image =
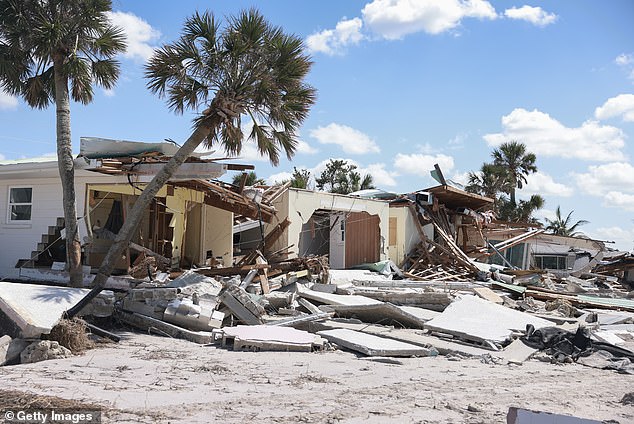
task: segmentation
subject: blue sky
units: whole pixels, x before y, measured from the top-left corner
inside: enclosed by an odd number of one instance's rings
[[[565,214],[574,209],[573,218],[591,221],[581,229],[592,238],[616,241],[615,247],[632,251],[634,243],[634,1],[497,1],[467,0],[267,1],[147,1],[114,0],[112,20],[127,32],[130,49],[122,58],[122,76],[116,88],[108,92],[99,89],[94,102],[87,106],[72,104],[72,135],[76,152],[82,135],[141,141],[185,140],[190,133],[192,114],[181,116],[171,114],[162,100],[146,91],[142,67],[154,48],[177,38],[185,18],[197,10],[210,10],[220,18],[256,6],[270,21],[305,39],[315,62],[308,81],[318,90],[318,100],[300,132],[302,141],[294,159],[273,167],[256,155],[253,146],[245,143],[241,161],[256,165],[256,173],[270,182],[286,178],[295,166],[320,173],[329,157],[353,160],[364,173],[371,173],[377,186],[389,191],[407,192],[435,185],[428,172],[438,162],[448,178],[463,183],[467,172],[477,170],[499,143],[510,140],[523,141],[537,156],[538,171],[519,195],[542,194],[547,202],[539,217],[551,217],[559,204]],[[54,107],[43,111],[32,110],[21,101],[0,93],[0,159],[9,160],[55,153]]]

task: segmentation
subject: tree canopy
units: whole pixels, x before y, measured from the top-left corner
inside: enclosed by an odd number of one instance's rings
[[[555,213],[555,219],[551,220],[545,217],[546,225],[547,223],[546,230],[556,235],[573,237],[583,235],[582,232],[577,231],[577,228],[582,225],[589,223],[589,221],[583,220],[579,220],[573,224],[571,218],[574,211],[571,211],[564,219],[559,205],[558,206]]]
[[[113,88],[119,76],[119,63],[114,57],[126,48],[122,30],[112,25],[108,19],[107,12],[111,11],[111,2],[107,0],[0,0],[0,90],[22,98],[32,108],[44,109],[54,102],[56,106],[56,136],[58,165],[62,188],[62,200],[65,224],[67,265],[72,286],[82,286],[81,249],[78,231],[74,182],[74,165],[71,140],[70,99],[86,104],[93,100],[93,84],[108,89]]]
[[[319,176],[315,178],[318,189],[340,194],[348,194],[356,191],[375,188],[373,184],[373,179],[371,175],[367,174],[363,176],[356,170],[357,166],[340,159],[331,159],[326,165],[326,167]]]
[[[513,222],[538,223],[531,215],[537,210],[543,207],[545,201],[541,195],[532,195],[531,199],[516,201],[516,188],[521,189],[527,182],[527,176],[537,171],[536,163],[536,157],[533,153],[527,152],[525,144],[515,141],[511,141],[502,144],[491,152],[492,162],[483,164],[478,172],[469,172],[466,191],[482,195],[493,199],[495,211],[500,219]]]
[[[200,112],[194,121],[194,131],[176,153],[162,168],[141,193],[127,217],[94,280],[94,288],[86,297],[68,312],[69,317],[74,315],[102,290],[116,262],[129,243],[146,210],[160,189],[201,142],[211,146],[218,144],[231,154],[239,154],[245,140],[241,125],[245,116],[253,121],[253,128],[247,139],[255,142],[259,151],[274,164],[278,163],[281,150],[290,158],[294,154],[297,143],[297,130],[308,114],[316,96],[316,91],[304,81],[312,65],[300,37],[284,33],[282,29],[271,24],[255,8],[218,22],[210,12],[196,13],[187,19],[179,39],[157,50],[145,67],[150,91],[166,99],[170,109],[180,114],[189,109]]]

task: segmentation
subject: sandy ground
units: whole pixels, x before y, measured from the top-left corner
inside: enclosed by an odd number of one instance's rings
[[[238,352],[162,337],[125,333],[121,343],[92,350],[73,358],[0,368],[1,389],[12,389],[105,405],[104,422],[135,422],[312,423],[386,423],[505,423],[508,408],[512,406],[602,420],[614,420],[622,424],[634,422],[634,406],[619,403],[624,394],[634,390],[634,376],[575,365],[555,365],[532,360],[522,365],[487,364],[478,359],[451,360],[446,357],[400,359],[394,364],[370,361],[349,352],[333,351],[314,353]]]

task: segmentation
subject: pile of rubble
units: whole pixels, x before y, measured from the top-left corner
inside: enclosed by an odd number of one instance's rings
[[[613,278],[592,274],[585,279],[574,277],[557,278],[545,273],[522,272],[471,262],[480,272],[492,277],[485,281],[412,280],[389,261],[367,266],[372,269],[328,270],[323,257],[312,257],[279,262],[274,269],[277,276],[266,275],[271,266],[265,260],[230,268],[211,268],[185,271],[170,278],[137,280],[135,287],[125,291],[103,292],[86,314],[101,316],[110,314],[122,323],[153,334],[183,339],[202,344],[216,344],[236,350],[314,351],[340,347],[368,356],[422,356],[449,355],[454,358],[477,356],[493,362],[520,363],[532,357],[555,362],[575,362],[634,374],[634,303],[629,292]],[[0,343],[2,363],[12,363],[29,344],[19,340],[28,339],[33,342],[52,328],[68,306],[73,304],[85,290],[22,284],[0,283],[20,288],[19,292],[0,286],[3,332],[14,338],[4,337]],[[49,296],[64,299],[55,311],[47,311],[46,319],[39,319],[37,301]],[[59,346],[48,347],[61,351],[59,358],[67,354]]]

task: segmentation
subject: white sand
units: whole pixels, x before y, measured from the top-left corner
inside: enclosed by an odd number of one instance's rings
[[[3,389],[13,389],[98,403],[116,409],[107,413],[105,422],[134,422],[313,423],[387,423],[504,423],[509,406],[513,406],[600,420],[616,420],[622,424],[634,422],[634,407],[619,403],[624,394],[634,390],[634,376],[576,365],[555,365],[532,360],[520,366],[484,364],[478,359],[449,360],[445,357],[398,359],[403,365],[372,362],[343,351],[317,353],[237,352],[154,336],[125,333],[125,340],[112,347],[95,349],[74,358],[0,368],[0,379]]]

